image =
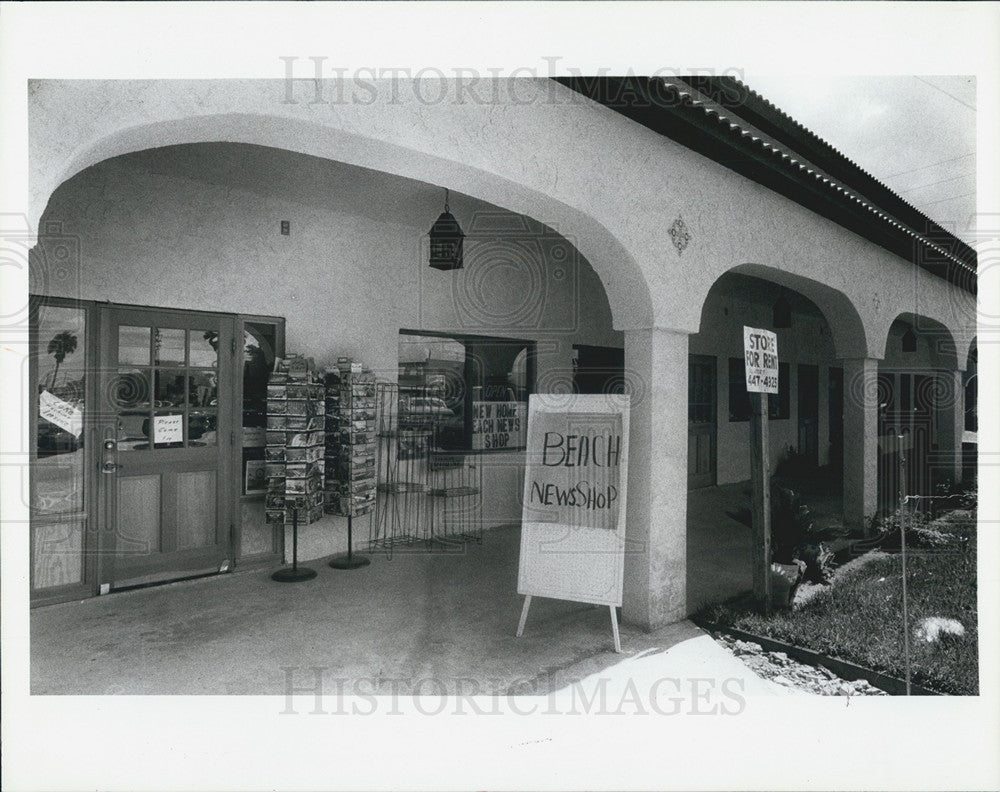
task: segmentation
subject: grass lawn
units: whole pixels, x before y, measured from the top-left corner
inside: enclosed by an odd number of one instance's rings
[[[747,597],[704,609],[700,616],[721,626],[726,625],[840,658],[903,679],[905,674],[902,617],[901,556],[897,553],[878,553],[839,572],[832,583],[800,607],[765,618],[754,611]],[[934,522],[933,526],[947,537],[947,544],[936,549],[907,548],[907,580],[911,643],[912,679],[913,683],[946,694],[973,695],[978,693],[976,533],[975,513],[958,512]],[[933,615],[957,619],[965,628],[965,637],[931,644],[913,639],[913,630],[920,620]]]

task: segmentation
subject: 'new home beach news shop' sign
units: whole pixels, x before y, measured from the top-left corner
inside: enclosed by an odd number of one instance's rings
[[[629,416],[629,396],[617,394],[581,395],[558,395],[540,394],[531,396],[529,404],[518,594],[547,597],[620,607],[622,601]]]

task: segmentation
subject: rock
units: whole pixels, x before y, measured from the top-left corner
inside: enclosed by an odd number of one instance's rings
[[[923,618],[914,630],[915,640],[930,643],[937,643],[943,639],[960,638],[965,635],[965,630],[962,624],[955,619],[936,616]]]
[[[746,666],[761,677],[787,689],[803,691],[816,695],[866,696],[887,694],[863,679],[850,682],[840,678],[827,667],[804,664],[790,658],[783,652],[766,652],[756,643],[720,636],[717,640],[732,651]]]

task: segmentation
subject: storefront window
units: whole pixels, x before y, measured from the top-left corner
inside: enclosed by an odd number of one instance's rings
[[[534,383],[534,343],[529,341],[475,336],[432,335],[403,331],[399,341],[400,429],[416,431],[428,430],[436,447],[443,450],[488,451],[523,448],[526,430],[527,400]]]
[[[118,376],[115,381],[114,403],[118,406],[117,437],[119,451],[125,451],[217,445],[216,429],[218,408],[218,332],[210,330],[120,325],[118,329]]]
[[[248,321],[244,322],[243,345],[242,448],[242,494],[255,495],[263,493],[265,489],[264,479],[265,465],[267,385],[268,378],[273,370],[276,358],[283,353],[280,347],[281,331],[280,320],[266,321]]]
[[[34,451],[31,467],[32,565],[33,588],[40,589],[76,583],[82,580],[82,542],[86,523],[85,500],[85,451],[84,447],[86,376],[86,311],[77,307],[41,304],[33,318],[31,360],[34,401],[33,407]]]
[[[83,422],[85,406],[85,374],[86,342],[83,309],[48,305],[40,307],[33,359],[36,369],[38,420],[36,430],[36,445],[37,459],[33,468],[33,514],[38,515],[80,512],[83,508]]]

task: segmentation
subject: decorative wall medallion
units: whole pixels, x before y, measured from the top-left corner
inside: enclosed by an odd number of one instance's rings
[[[680,215],[677,218],[669,228],[668,232],[674,245],[677,249],[680,255],[687,246],[691,239],[691,235]]]

